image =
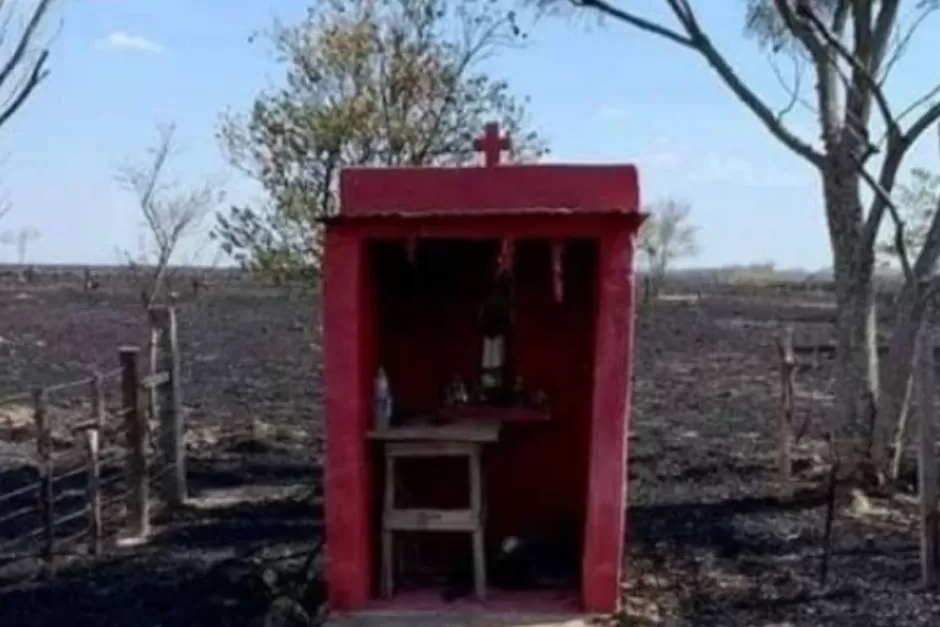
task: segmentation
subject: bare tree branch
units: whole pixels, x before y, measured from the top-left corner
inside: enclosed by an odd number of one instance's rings
[[[872,68],[865,67],[860,59],[849,50],[841,40],[817,17],[813,11],[807,9],[801,13],[819,33],[829,48],[837,52],[839,56],[851,66],[856,81],[860,81],[862,85],[855,87],[860,91],[868,90],[879,109],[888,135],[895,136],[900,135],[900,129],[897,122],[897,118],[893,115],[890,104],[876,76],[872,75]],[[778,5],[787,6],[786,0],[775,0]],[[864,120],[859,120],[858,122],[867,126]]]
[[[899,114],[898,117],[899,121],[906,117],[915,110],[921,107],[935,98],[940,94],[940,83],[922,96],[914,101]]]
[[[571,0],[574,5],[586,8],[596,9],[602,13],[636,27],[642,30],[665,38],[673,42],[693,49],[697,48],[695,43],[688,35],[684,35],[678,32],[629,12],[620,9],[603,0]]]
[[[937,10],[937,5],[932,3],[921,3],[916,7],[921,10],[909,28],[901,34],[890,55],[887,59],[885,63],[881,78],[882,83],[888,79],[896,65],[904,55],[914,35],[929,15]]]
[[[906,280],[910,282],[916,282],[917,278],[911,263],[905,240],[905,224],[899,209],[891,197],[890,193],[865,167],[860,159],[856,164],[861,177],[871,189],[884,207],[888,210],[894,224],[894,245]]]
[[[889,138],[888,146],[879,181],[879,187],[886,191],[892,189],[904,158],[910,149],[930,126],[940,122],[940,100],[925,111],[900,137],[893,141]],[[885,210],[890,209],[883,194],[876,193],[871,206],[865,225],[865,232],[864,245],[869,246],[874,246]]]
[[[739,76],[701,28],[690,5],[684,0],[665,0],[685,30],[684,34],[614,6],[605,0],[568,0],[576,6],[594,9],[600,13],[634,26],[646,32],[654,34],[698,52],[739,99],[753,112],[769,131],[791,150],[818,167],[822,163],[823,157],[811,144],[800,138],[779,121],[775,113]]]
[[[933,285],[940,285],[936,278],[930,279],[935,272],[937,264],[940,259],[940,197],[936,202],[933,210],[917,257],[913,264],[910,263],[910,257],[905,245],[908,239],[903,231],[906,226],[901,218],[900,209],[890,196],[885,188],[879,184],[863,170],[863,175],[875,194],[881,198],[890,214],[895,225],[894,242],[895,249],[904,270],[905,278],[912,286],[921,289],[929,283]],[[937,125],[938,139],[940,139],[940,125]]]
[[[0,112],[0,128],[8,121],[22,106],[34,90],[49,74],[46,65],[49,54],[48,48],[41,49],[31,63],[28,58],[34,51],[34,43],[40,28],[56,0],[38,0],[23,31],[20,35],[12,52],[0,68],[0,87],[7,86],[15,73],[28,64],[32,66],[26,71],[26,80],[15,89],[10,101]],[[0,34],[1,38],[8,33],[5,27]]]
[[[774,0],[774,5],[787,28],[807,50],[814,64],[818,79],[816,88],[820,121],[823,131],[823,136],[827,146],[837,141],[841,125],[837,78],[841,76],[838,60],[830,54],[828,42],[818,37],[806,22],[806,15],[810,10],[801,4],[800,16],[791,8],[789,0]],[[844,77],[843,82],[848,83]]]
[[[175,125],[171,124],[158,127],[158,141],[149,151],[149,162],[137,164],[126,164],[119,168],[117,176],[118,182],[136,197],[139,209],[153,240],[155,250],[151,258],[144,250],[142,261],[153,267],[151,276],[142,290],[142,303],[149,308],[159,298],[164,287],[170,264],[182,240],[195,229],[221,198],[219,191],[213,182],[207,182],[196,187],[181,189],[179,185],[167,180],[169,162],[173,153]]]
[[[938,260],[940,260],[940,198],[938,198],[919,254],[914,267],[915,275],[922,280],[931,274],[935,273]],[[940,124],[937,125],[938,137],[940,141]],[[937,148],[940,149],[940,143]]]
[[[818,110],[800,94],[802,88],[803,68],[800,63],[800,56],[794,52],[791,52],[790,59],[793,65],[793,77],[791,82],[785,79],[781,70],[776,63],[773,55],[768,55],[768,63],[782,89],[786,92],[790,99],[787,104],[782,107],[777,114],[778,121],[782,123],[786,115],[790,113],[795,107],[798,104],[802,105],[805,109],[813,113],[818,113]]]

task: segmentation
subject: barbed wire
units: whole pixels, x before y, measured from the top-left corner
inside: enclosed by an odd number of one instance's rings
[[[102,509],[120,503],[121,505],[125,505],[129,497],[133,492],[133,488],[130,488],[116,495],[101,499]]]
[[[99,482],[99,492],[104,493],[105,491],[105,487],[109,487],[121,481],[125,481],[126,477],[122,473],[117,473],[116,475],[108,479],[101,479]]]
[[[37,480],[29,484],[16,489],[10,492],[0,495],[0,504],[6,501],[10,500],[34,490],[38,490],[41,486],[41,482]]]
[[[2,555],[4,550],[17,545],[25,541],[42,534],[44,531],[44,527],[37,527],[5,541],[0,542],[0,555]]]
[[[0,398],[0,406],[16,402],[23,401],[32,401],[33,396],[33,392],[29,391],[24,392],[19,392],[8,395]]]
[[[13,393],[0,397],[0,406],[21,401],[32,401],[34,397],[35,389],[40,389],[49,394],[61,392],[70,388],[92,385],[96,378],[95,374],[77,379],[44,386],[36,386],[35,388]],[[122,372],[121,368],[117,368],[100,373],[103,383],[117,378]]]
[[[124,515],[104,516],[104,510],[121,508],[131,494],[133,490],[127,490],[111,497],[101,499],[102,514],[102,526],[106,527],[123,521]],[[45,527],[40,525],[23,532],[18,535],[0,542],[0,555],[5,555],[4,552],[10,548],[32,539],[44,533]],[[79,518],[88,516],[90,512],[90,505],[86,505],[78,510],[52,520],[52,525],[54,529]],[[86,535],[89,530],[82,530],[78,535]],[[64,543],[60,537],[54,541],[58,544]],[[32,511],[36,511],[35,507],[31,507]]]
[[[0,516],[0,525],[20,517],[28,513],[38,514],[38,509],[34,503],[16,510],[6,513],[2,516]]]
[[[118,418],[125,417],[130,413],[136,408],[130,407],[125,407],[124,406],[114,409],[106,409],[107,414],[113,418]]]
[[[87,505],[74,512],[53,520],[52,527],[54,528],[81,517],[87,517],[91,509],[89,505]]]
[[[103,468],[105,467],[114,465],[119,462],[123,463],[126,459],[128,455],[127,451],[117,447],[114,448],[118,448],[118,450],[108,455],[100,455],[98,461],[98,465]]]
[[[89,386],[94,381],[94,377],[86,377],[84,378],[47,386],[43,386],[42,390],[48,394],[58,393],[75,387],[80,387]]]
[[[54,481],[58,480],[59,474],[57,471],[64,467],[68,470],[77,464],[82,464],[86,461],[86,457],[83,451],[76,447],[54,455],[49,459],[52,465],[51,472],[52,473],[51,480]]]

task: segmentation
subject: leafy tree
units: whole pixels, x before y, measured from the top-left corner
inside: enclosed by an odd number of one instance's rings
[[[677,259],[694,255],[697,251],[697,228],[689,222],[691,207],[689,203],[673,199],[669,199],[652,205],[646,209],[649,214],[639,233],[637,248],[647,273],[644,297],[648,299],[655,298],[661,289],[670,266]]]
[[[905,342],[897,351],[914,346],[913,340],[908,340],[924,323],[924,312],[928,298],[936,292],[938,286],[936,268],[923,267],[923,259],[929,259],[933,255],[930,251],[938,246],[939,231],[935,225],[940,217],[940,176],[923,168],[913,168],[908,182],[898,186],[894,194],[896,207],[897,228],[879,243],[878,250],[884,260],[893,265],[900,264],[909,274],[912,269],[907,257],[912,256],[920,261],[922,281],[930,283],[916,291],[911,289],[908,281],[899,297],[900,311],[898,327],[892,339],[892,346]],[[906,385],[901,388],[902,373],[887,371],[886,381],[897,386],[898,390],[893,400],[901,408],[894,436],[894,449],[889,468],[889,475],[896,480],[900,472],[907,427],[908,410],[913,384],[910,376],[906,377]],[[904,314],[912,310],[916,315]]]
[[[940,5],[938,0],[752,0],[742,4],[746,32],[757,38],[773,60],[778,79],[789,90],[787,101],[778,108],[746,81],[720,49],[700,17],[703,7],[719,3],[691,0],[663,0],[659,3],[667,17],[663,20],[647,15],[627,0],[537,0],[542,6],[557,7],[566,5],[604,17],[671,42],[699,58],[773,137],[818,171],[832,250],[837,311],[836,340],[838,345],[835,390],[838,404],[831,430],[841,474],[869,480],[883,467],[886,437],[892,423],[906,415],[915,344],[940,254],[940,218],[932,219],[925,245],[914,259],[904,247],[903,223],[890,194],[912,145],[940,120],[940,84],[924,86],[924,95],[903,106],[889,95],[890,77],[901,66],[912,39]],[[899,255],[906,282],[897,303],[897,321],[891,340],[883,388],[880,382],[876,327],[874,276],[877,240],[886,216],[901,235]],[[803,137],[787,123],[786,116],[798,103],[810,108],[817,116],[818,130],[810,137]],[[793,80],[788,82],[776,63],[793,62]],[[804,80],[806,71],[812,74],[812,80]]]
[[[926,242],[931,223],[940,205],[940,175],[923,168],[913,168],[910,174],[910,181],[898,187],[894,195],[902,219],[905,225],[903,232],[903,246],[910,254],[919,255]],[[879,245],[879,252],[892,261],[898,262],[898,248],[892,232],[891,237],[884,238]]]
[[[524,128],[524,109],[505,81],[492,77],[479,64],[522,37],[511,16],[499,10],[498,0],[323,0],[297,26],[276,25],[272,38],[286,69],[286,83],[278,90],[261,93],[247,116],[225,115],[220,129],[223,146],[234,164],[258,179],[269,201],[263,208],[234,207],[225,215],[219,215],[215,233],[224,249],[244,265],[281,279],[318,273],[321,260],[321,228],[318,220],[337,211],[337,179],[341,167],[360,165],[405,166],[466,164],[473,159],[472,140],[492,118],[513,135],[515,149],[509,156],[517,160],[534,159],[544,153],[544,146],[536,134]]]

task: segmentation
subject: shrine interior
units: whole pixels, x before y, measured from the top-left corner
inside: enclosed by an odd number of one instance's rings
[[[483,400],[480,392],[483,362],[485,305],[498,287],[498,262],[506,240],[492,239],[372,240],[367,249],[374,303],[373,362],[386,373],[393,404],[392,425],[454,420],[442,414],[442,407],[466,406],[461,420],[497,420],[502,424],[497,442],[484,446],[482,463],[488,588],[496,590],[564,590],[576,595],[580,586],[584,517],[588,495],[588,470],[597,284],[597,241],[586,239],[564,240],[558,261],[558,242],[526,238],[513,242],[508,277],[508,312],[502,393]],[[396,595],[414,589],[433,589],[459,597],[470,571],[471,543],[467,533],[407,533],[396,543]],[[400,508],[465,508],[468,497],[466,464],[463,459],[403,460],[397,473]],[[383,486],[384,472],[378,447],[373,450],[374,486]],[[374,503],[376,544],[381,531],[382,489],[377,489]],[[496,407],[496,412],[474,417],[475,406]],[[509,560],[505,548],[519,548]],[[377,557],[374,572],[381,572]]]

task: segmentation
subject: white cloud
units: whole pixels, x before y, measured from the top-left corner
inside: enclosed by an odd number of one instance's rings
[[[667,137],[663,136],[658,136],[653,139],[650,147],[637,160],[639,163],[640,167],[671,171],[677,170],[683,166],[683,156],[679,151],[675,150],[673,142]]]
[[[692,150],[666,137],[659,136],[654,139],[648,149],[637,158],[639,167],[658,171],[671,177],[697,183],[725,183],[731,185],[766,187],[791,187],[804,185],[806,181],[791,171],[775,168],[771,165],[763,166],[730,154],[714,151],[700,152]]]
[[[595,116],[599,119],[610,120],[617,120],[626,118],[629,112],[628,108],[616,106],[602,106],[595,112]]]
[[[114,31],[98,41],[96,46],[100,49],[154,53],[158,54],[163,52],[164,48],[160,45],[142,36],[130,34],[124,31]]]

